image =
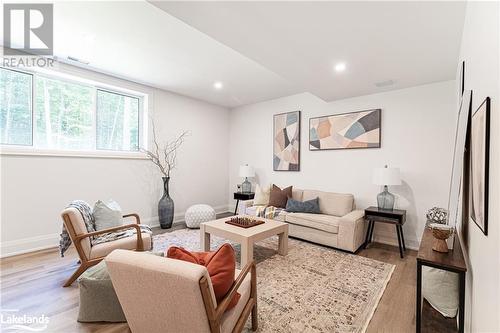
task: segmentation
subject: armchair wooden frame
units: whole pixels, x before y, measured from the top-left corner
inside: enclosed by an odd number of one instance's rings
[[[80,265],[62,287],[68,287],[84,272],[89,268],[97,264],[105,258],[104,256],[96,258],[90,259],[85,252],[81,244],[83,239],[102,234],[126,229],[135,228],[137,231],[137,240],[136,251],[143,251],[144,249],[140,226],[140,219],[138,214],[133,213],[131,214],[123,215],[123,218],[134,217],[137,222],[124,225],[92,232],[77,235],[68,214],[64,214],[62,215],[66,229],[77,251],[80,261]]]
[[[208,281],[206,277],[202,277],[199,282],[202,295],[209,322],[211,333],[220,333],[221,329],[220,325],[222,316],[248,273],[251,272],[251,294],[232,332],[237,333],[241,332],[251,311],[252,319],[252,330],[256,331],[258,327],[257,306],[256,270],[255,260],[249,263],[248,263],[240,273],[227,294],[218,305],[217,307],[214,307]]]

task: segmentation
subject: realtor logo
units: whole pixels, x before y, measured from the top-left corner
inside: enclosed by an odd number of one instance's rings
[[[4,4],[3,25],[4,34],[3,39],[5,44],[4,55],[24,55],[28,54],[35,55],[53,55],[53,4]]]

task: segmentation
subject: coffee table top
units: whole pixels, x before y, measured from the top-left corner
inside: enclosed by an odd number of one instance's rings
[[[288,224],[283,222],[253,216],[243,215],[237,215],[241,217],[246,217],[253,218],[264,221],[265,223],[255,226],[248,228],[244,228],[225,223],[227,221],[232,217],[228,217],[219,219],[207,222],[203,222],[200,226],[205,232],[217,234],[223,233],[224,234],[231,234],[248,238],[252,238],[258,235],[265,234],[275,234],[282,233],[286,229],[288,229]]]

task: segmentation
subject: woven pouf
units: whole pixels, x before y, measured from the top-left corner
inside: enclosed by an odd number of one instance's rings
[[[198,204],[192,206],[188,208],[185,214],[185,222],[188,228],[200,228],[200,223],[210,221],[215,219],[216,215],[215,211],[211,206],[204,204]]]

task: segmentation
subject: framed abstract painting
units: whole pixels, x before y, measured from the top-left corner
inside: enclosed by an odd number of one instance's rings
[[[490,99],[488,96],[479,107],[472,115],[471,132],[471,139],[470,143],[471,147],[470,177],[471,205],[471,217],[486,236],[488,233],[488,202],[489,190],[488,186],[489,182],[489,150],[490,128]]]
[[[362,111],[311,118],[309,122],[309,150],[315,150],[359,149],[362,148],[380,148],[381,144],[381,108]]]
[[[293,111],[274,115],[273,128],[273,171],[300,171],[300,119],[301,111]]]

